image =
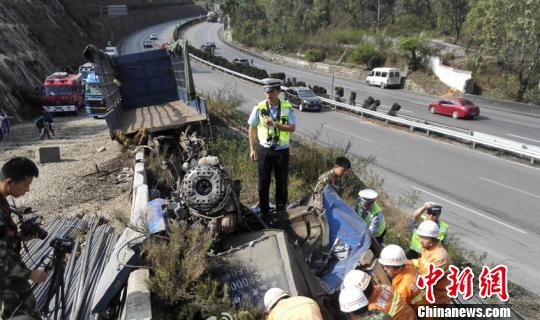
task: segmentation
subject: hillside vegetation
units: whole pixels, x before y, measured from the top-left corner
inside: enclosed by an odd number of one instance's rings
[[[440,55],[445,63],[472,71],[476,82],[475,93],[540,104],[539,82],[540,57],[540,2],[536,0],[335,0],[328,1],[316,0],[220,0],[221,8],[228,18],[227,24],[233,29],[233,37],[245,45],[292,54],[302,54],[306,60],[314,61],[326,59],[334,63],[345,52],[344,62],[370,68],[381,65],[408,67],[413,71],[423,67],[423,58],[428,54]],[[437,45],[430,39],[438,39],[452,44],[441,46]]]

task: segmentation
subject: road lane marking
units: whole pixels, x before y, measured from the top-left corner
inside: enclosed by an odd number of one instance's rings
[[[520,138],[525,140],[529,140],[535,142],[539,142],[540,144],[540,140],[536,140],[531,138],[524,137],[517,135],[507,133],[508,137],[509,136]]]
[[[497,223],[506,227],[524,234],[527,234],[527,232],[523,230],[510,225],[496,219],[487,215],[481,213],[474,210],[461,205],[450,200],[444,198],[432,193],[417,187],[413,186],[412,188],[418,190],[427,194],[433,197],[437,198],[453,205],[487,219]]]
[[[523,190],[513,187],[497,182],[483,177],[479,177],[479,179],[483,180],[490,183],[503,187],[508,189],[522,193],[536,198],[540,199],[540,196]]]
[[[348,135],[362,140],[370,143],[374,143],[374,141],[369,139],[352,134],[337,128],[331,126],[325,125],[322,126],[342,133]]]
[[[413,114],[415,112],[405,109],[400,109],[400,111],[409,113]]]

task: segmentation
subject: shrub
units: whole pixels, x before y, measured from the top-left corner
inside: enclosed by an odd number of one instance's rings
[[[344,88],[340,86],[336,86],[335,88],[335,92],[336,96],[341,98],[342,97],[344,96]]]
[[[271,73],[270,76],[272,78],[274,78],[282,80],[285,82],[286,78],[286,74],[283,72],[278,72],[274,73]]]
[[[313,86],[312,91],[317,95],[323,97],[328,97],[327,91],[324,87],[316,86],[317,85]]]
[[[371,69],[378,67],[380,67],[384,65],[385,59],[380,53],[376,52],[369,60],[367,64],[368,68]]]
[[[358,63],[359,64],[365,64],[367,65],[370,59],[377,53],[374,46],[370,44],[359,44],[353,51],[351,56],[354,62]]]
[[[321,61],[325,59],[325,51],[319,48],[312,48],[307,51],[306,50],[305,57],[304,55],[305,60],[312,62],[317,62]]]
[[[306,83],[303,81],[297,81],[295,86],[300,87],[306,87]]]
[[[354,106],[355,104],[356,96],[356,92],[352,91],[350,93],[349,100],[349,104],[350,104]]]

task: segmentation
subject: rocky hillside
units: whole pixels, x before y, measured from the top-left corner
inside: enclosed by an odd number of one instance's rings
[[[108,37],[114,36],[114,40],[120,39],[127,33],[149,25],[197,14],[203,11],[201,7],[193,6],[192,1],[182,0],[125,0],[121,1],[109,0],[88,1],[80,0],[16,0],[14,1],[0,1],[0,38],[4,42],[0,46],[0,107],[19,120],[31,118],[39,111],[39,102],[37,91],[43,79],[47,74],[66,66],[74,68],[84,62],[82,51],[87,44],[92,43],[102,46],[105,40],[101,36],[101,22],[99,12],[99,5],[127,4],[130,16],[104,19],[104,28]]]

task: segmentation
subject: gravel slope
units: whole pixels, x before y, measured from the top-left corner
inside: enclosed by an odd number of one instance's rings
[[[61,216],[65,217],[76,216],[95,215],[109,219],[118,211],[129,216],[130,201],[129,197],[131,181],[130,177],[118,177],[123,170],[131,170],[131,163],[129,159],[129,153],[124,152],[119,144],[111,140],[104,120],[98,120],[81,115],[76,117],[56,117],[53,127],[57,135],[50,140],[39,140],[37,130],[32,122],[14,125],[9,136],[0,143],[0,165],[15,156],[25,156],[35,161],[40,171],[39,178],[34,180],[29,193],[16,200],[17,205],[30,206],[47,220],[54,216]],[[57,163],[40,164],[38,148],[48,146],[59,146],[62,161]],[[96,164],[100,173],[96,175]]]

